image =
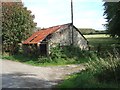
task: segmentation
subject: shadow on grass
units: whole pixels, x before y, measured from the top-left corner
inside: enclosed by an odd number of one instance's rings
[[[98,81],[97,80],[94,76],[94,75],[85,71],[85,73],[83,70],[83,72],[75,74],[70,76],[70,78],[66,79],[61,83],[56,86],[56,87],[61,88],[83,88],[84,89],[85,88],[90,89],[97,88],[95,89],[99,88],[102,89],[102,88],[106,89],[104,88],[118,90],[120,87],[120,83],[119,86],[114,83],[109,83],[101,82],[101,83]]]
[[[15,54],[17,55],[12,55],[10,56],[6,55],[1,58],[11,60],[23,62],[32,61],[30,60],[36,61],[37,59],[37,58],[26,56],[22,54]]]

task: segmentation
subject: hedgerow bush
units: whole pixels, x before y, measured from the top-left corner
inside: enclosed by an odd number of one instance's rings
[[[73,58],[77,61],[81,59],[82,58],[86,58],[91,57],[91,59],[94,55],[98,55],[94,53],[94,52],[82,50],[78,47],[72,46],[66,46],[60,47],[58,46],[53,48],[52,47],[50,56],[53,60],[53,58],[62,58],[66,60],[72,58]]]
[[[53,59],[55,59],[66,58],[68,57],[64,54],[63,53],[62,47],[61,49],[59,46],[55,46],[57,47],[51,48],[50,58]]]
[[[39,56],[37,61],[35,62],[40,63],[47,63],[48,61],[48,63],[52,60],[50,58],[46,57],[42,56],[44,57],[40,56]]]
[[[88,61],[88,57],[93,58],[95,57],[92,57],[96,54],[94,52],[86,51],[82,51],[79,47],[71,46],[65,46],[63,47],[57,46],[53,48],[52,47],[50,51],[51,51],[50,55],[47,57],[41,57],[41,55],[38,59],[39,64],[40,63],[44,63],[49,62],[47,63],[51,62],[55,62],[58,63],[56,62],[60,63],[60,61],[68,63],[80,62],[83,61],[84,63],[83,58],[85,61],[85,58],[87,58],[86,61],[87,59]]]

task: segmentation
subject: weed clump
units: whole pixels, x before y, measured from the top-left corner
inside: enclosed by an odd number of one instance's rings
[[[92,61],[90,58],[90,61],[86,64],[87,66],[88,71],[92,73],[98,80],[100,82],[108,82],[106,83],[112,82],[116,82],[117,84],[120,83],[120,76],[119,78],[120,74],[120,57],[118,56],[120,56],[118,52],[116,51],[114,51],[114,54],[108,53],[109,55],[109,57],[105,58],[101,58],[97,57],[96,60]]]

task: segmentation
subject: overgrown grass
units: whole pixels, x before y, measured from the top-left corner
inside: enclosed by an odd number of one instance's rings
[[[97,53],[94,53],[96,54],[92,54],[92,59],[90,56],[90,59],[87,64],[86,63],[87,68],[86,70],[79,73],[68,76],[62,83],[57,86],[59,88],[120,88],[120,56],[118,53],[120,50],[120,40],[115,38],[109,38],[111,37],[104,35],[106,34],[100,34],[98,35],[85,35],[85,36],[89,42],[90,50]],[[115,49],[116,47],[117,51],[116,53]],[[103,57],[104,56],[106,57]]]
[[[14,55],[10,56],[7,55],[3,56],[3,59],[5,59],[17,61],[22,62],[33,65],[38,66],[50,66],[59,65],[74,64],[78,64],[87,62],[89,59],[88,57],[92,57],[93,56],[92,54],[94,53],[86,51],[82,51],[77,47],[71,46],[67,46],[65,47],[61,47],[63,48],[58,47],[52,48],[51,51],[52,52],[49,57],[41,56],[37,57],[33,57],[25,56],[21,54]]]
[[[69,46],[58,48],[60,47],[52,48],[52,52],[49,57],[40,57],[42,56],[36,57],[31,57],[19,54],[11,56],[6,55],[2,57],[5,59],[13,60],[22,62],[38,66],[43,66],[54,65],[58,65],[75,64],[84,63],[88,62],[89,58],[89,57],[93,59],[94,61],[94,57],[95,59],[96,55],[100,55],[102,56],[104,55],[104,51],[106,55],[106,52],[105,51],[109,50],[109,52],[112,48],[111,49],[111,44],[114,48],[118,42],[118,46],[120,41],[118,39],[114,39],[110,38],[104,34],[99,34],[101,35],[90,35],[88,36],[87,34],[87,38],[89,42],[90,48],[91,51],[82,51],[77,47],[73,47]],[[99,50],[99,54],[97,53]],[[101,38],[102,37],[104,38]]]
[[[76,74],[74,74],[66,78],[62,83],[57,86],[59,88],[120,88],[120,76],[119,78],[120,74],[120,58],[119,54],[115,52],[115,55],[113,55],[109,54],[109,58],[104,59],[102,58],[97,57],[96,60],[92,61],[91,59],[86,65],[86,70]]]
[[[119,84],[120,82],[120,76],[119,78],[120,74],[120,54],[116,51],[114,51],[114,54],[109,53],[109,58],[104,58],[106,59],[100,58],[96,58],[96,60],[92,61],[91,59],[87,64],[87,69],[89,69],[89,71],[93,73],[96,78],[101,82],[108,82],[106,83],[111,82],[113,82],[117,84]]]
[[[82,72],[80,73],[79,73],[69,76],[69,78],[67,78],[60,84],[55,87],[60,88],[120,88],[120,83],[119,86],[114,83],[115,82],[108,83],[102,82],[102,83],[97,81],[97,79],[91,74],[87,72]]]
[[[28,64],[36,66],[52,66],[61,65],[74,64],[78,64],[83,63],[88,61],[88,58],[81,58],[80,61],[76,61],[73,59],[63,60],[65,59],[58,59],[54,60],[56,59],[52,60],[49,58],[43,57],[39,59],[35,58],[31,58],[20,55],[15,55],[11,56],[2,56],[3,61],[4,59],[16,61]],[[43,60],[44,63],[42,63]]]
[[[10,56],[6,55],[7,56],[2,56],[3,61],[5,59],[14,61],[21,62],[27,64],[29,64],[35,66],[52,66],[61,65],[65,65],[66,63],[66,61],[62,60],[61,60],[58,62],[51,61],[47,62],[49,59],[50,58],[42,57],[40,58],[42,59],[35,58],[31,58],[21,55],[14,55]],[[46,60],[43,64],[41,61],[45,60]]]

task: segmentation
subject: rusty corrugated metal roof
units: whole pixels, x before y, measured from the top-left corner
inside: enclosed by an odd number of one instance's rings
[[[60,25],[51,27],[46,29],[43,29],[32,34],[28,39],[23,42],[23,44],[36,44],[42,41],[43,40],[49,35],[60,29],[60,28],[64,28],[66,25],[71,25],[69,24],[63,24],[65,25]]]

